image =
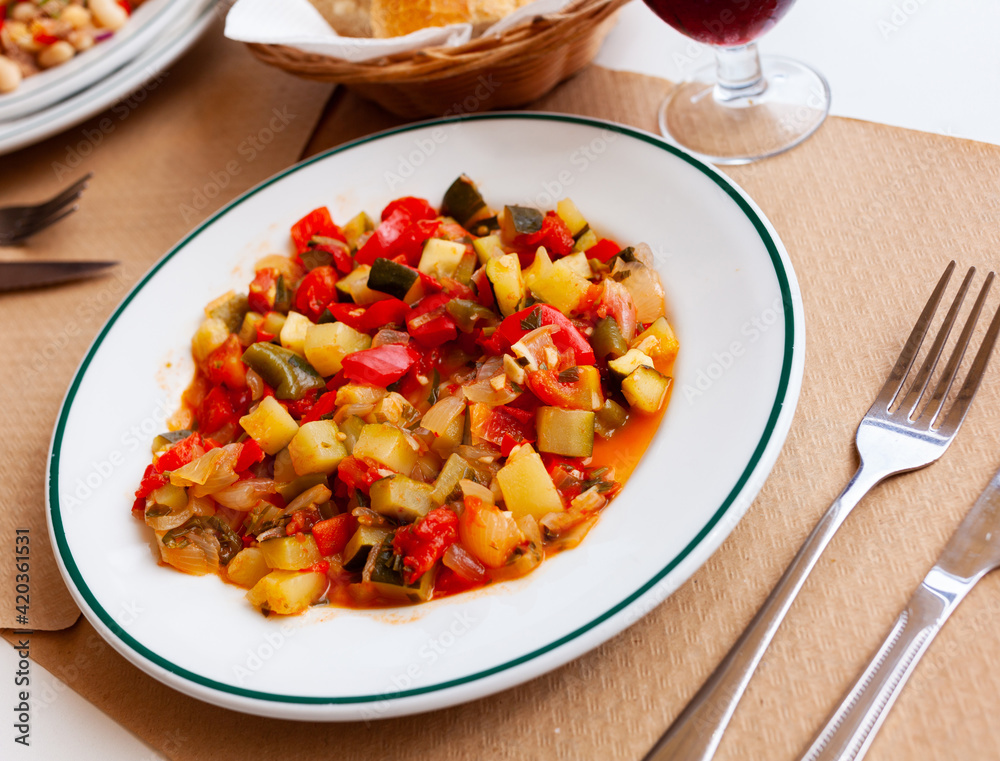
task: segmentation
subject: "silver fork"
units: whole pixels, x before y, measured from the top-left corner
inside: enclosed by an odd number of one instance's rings
[[[0,245],[11,245],[19,243],[73,213],[78,207],[75,203],[80,197],[88,182],[93,176],[90,172],[49,200],[35,205],[0,207]]]
[[[753,620],[706,682],[643,761],[707,761],[712,758],[737,705],[774,634],[816,562],[849,513],[873,487],[889,476],[925,467],[942,456],[964,420],[981,381],[1000,328],[1000,308],[995,314],[964,382],[947,413],[943,409],[995,275],[990,271],[932,395],[926,400],[928,386],[976,269],[970,268],[925,359],[904,395],[903,389],[945,289],[956,266],[952,260],[941,277],[878,396],[858,427],[856,445],[861,462],[855,474],[815,527]]]

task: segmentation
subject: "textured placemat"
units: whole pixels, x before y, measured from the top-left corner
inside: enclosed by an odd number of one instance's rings
[[[782,455],[756,502],[717,553],[677,593],[629,630],[566,667],[497,696],[432,714],[364,724],[303,725],[240,715],[181,696],[138,672],[110,649],[83,620],[65,632],[36,634],[31,646],[36,659],[167,756],[178,759],[309,759],[334,754],[341,759],[639,759],[715,666],[758,607],[817,519],[857,466],[852,446],[854,428],[883,380],[933,282],[949,258],[984,267],[998,266],[1000,148],[844,119],[831,119],[815,136],[790,154],[730,172],[769,216],[787,246],[802,287],[807,323],[806,371],[798,411]],[[940,464],[879,486],[835,538],[777,636],[722,743],[718,759],[794,759],[877,644],[957,523],[1000,461],[1000,367],[994,367],[957,441]],[[1000,757],[1000,674],[992,667],[1000,633],[1000,579],[987,577],[962,605],[920,666],[871,751],[869,759],[976,759]],[[652,130],[654,109],[669,86],[663,81],[591,67],[536,107],[605,117]],[[347,94],[334,100],[309,147],[311,152],[392,124],[393,120]],[[5,446],[6,463],[35,460]]]

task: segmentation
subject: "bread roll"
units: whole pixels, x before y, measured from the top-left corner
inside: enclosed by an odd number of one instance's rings
[[[310,0],[328,23],[342,36],[359,37],[370,37],[372,33],[370,13],[371,0]]]
[[[531,0],[371,0],[371,23],[375,37],[391,37],[404,35],[423,28],[458,23],[472,23],[477,34]]]

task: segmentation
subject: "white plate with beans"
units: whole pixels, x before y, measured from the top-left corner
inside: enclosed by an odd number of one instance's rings
[[[68,6],[64,13],[71,7],[82,9],[73,14],[87,13],[99,24],[103,20],[103,26],[97,37],[107,34],[112,26],[119,27],[114,33],[79,52],[65,40],[52,43],[37,53],[40,63],[49,67],[18,82],[9,60],[0,60],[0,123],[40,111],[95,84],[136,57],[151,44],[183,14],[198,4],[200,0],[146,0],[122,23],[122,7],[114,0],[86,0],[84,6]],[[8,8],[7,27],[20,21],[18,7],[29,3],[15,3]]]

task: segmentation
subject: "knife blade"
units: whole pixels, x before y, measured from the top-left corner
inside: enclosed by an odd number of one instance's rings
[[[991,480],[950,538],[935,563],[900,614],[882,645],[815,737],[800,761],[862,761],[903,686],[949,616],[983,576],[1000,566],[1000,470]]]
[[[120,263],[116,261],[22,261],[12,262],[0,262],[0,292],[10,291],[58,284],[99,276]]]

